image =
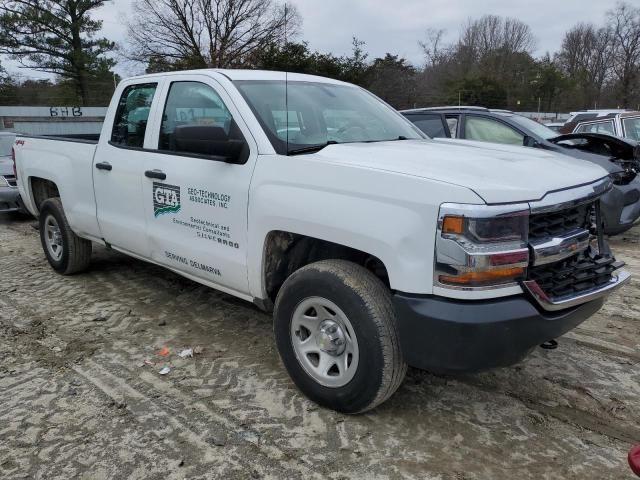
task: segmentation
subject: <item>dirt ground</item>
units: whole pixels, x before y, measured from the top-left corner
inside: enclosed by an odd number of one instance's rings
[[[474,375],[439,376],[411,369],[402,387],[388,402],[368,414],[352,417],[319,408],[298,393],[281,365],[274,345],[270,317],[245,303],[158,268],[96,246],[91,272],[72,277],[60,277],[48,267],[32,220],[0,217],[0,478],[69,479],[298,478],[361,479],[631,479],[625,456],[631,445],[640,441],[640,226],[612,241],[615,252],[636,274],[630,286],[614,296],[599,314],[560,340],[558,350],[537,350],[521,365]],[[204,349],[193,358],[180,359],[175,352],[195,345]],[[157,354],[164,345],[172,352],[166,359]],[[173,366],[168,376],[158,374],[165,365]]]

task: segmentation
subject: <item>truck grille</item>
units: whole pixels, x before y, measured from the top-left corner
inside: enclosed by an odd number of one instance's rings
[[[545,213],[531,215],[529,227],[529,237],[530,241],[542,240],[553,237],[562,236],[578,229],[591,229],[594,203],[589,203],[557,212]]]
[[[589,249],[556,263],[530,268],[528,274],[529,280],[535,280],[543,291],[551,298],[556,298],[576,295],[608,283],[611,279],[614,271],[622,266],[621,262],[617,262],[613,256],[603,256],[596,253],[593,249]]]
[[[17,186],[16,177],[13,175],[5,175],[4,177],[7,182],[10,186],[16,187]]]
[[[586,250],[578,251],[573,255],[556,262],[543,265],[529,267],[527,273],[527,280],[536,282],[545,294],[551,299],[574,296],[606,284],[612,279],[613,272],[622,266],[623,262],[617,262],[613,256],[605,254],[601,255],[590,245]],[[530,229],[529,238],[531,242],[543,241],[555,237],[561,237],[569,235],[577,230],[588,230],[593,234],[597,234],[595,226],[595,201],[555,212],[535,214],[530,217]]]

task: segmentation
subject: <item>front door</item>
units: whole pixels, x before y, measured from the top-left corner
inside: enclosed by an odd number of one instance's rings
[[[235,293],[248,293],[247,264],[247,224],[248,190],[257,153],[256,145],[225,91],[210,77],[195,75],[174,76],[166,88],[167,92],[157,130],[154,126],[153,143],[157,153],[149,155],[143,185],[144,202],[147,209],[146,217],[153,260],[170,268]]]
[[[133,84],[124,88],[118,103],[111,133],[104,130],[94,160],[94,187],[97,206],[97,217],[103,239],[115,248],[147,259],[150,254],[145,221],[145,210],[142,190],[147,153],[143,152],[147,123],[157,88],[156,83]]]

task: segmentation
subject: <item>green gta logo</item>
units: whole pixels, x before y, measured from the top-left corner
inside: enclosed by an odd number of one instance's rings
[[[155,217],[165,214],[175,213],[179,212],[181,208],[180,197],[180,187],[173,185],[154,182],[153,185],[153,197],[154,213]]]

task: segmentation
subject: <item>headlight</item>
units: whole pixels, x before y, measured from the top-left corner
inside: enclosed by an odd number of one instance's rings
[[[469,288],[504,286],[505,283],[511,283],[524,277],[529,262],[528,237],[529,215],[528,205],[497,207],[490,206],[445,204],[441,207],[436,244],[436,281],[442,286],[464,287]]]
[[[9,184],[5,177],[1,176],[0,177],[0,187],[9,186]]]

